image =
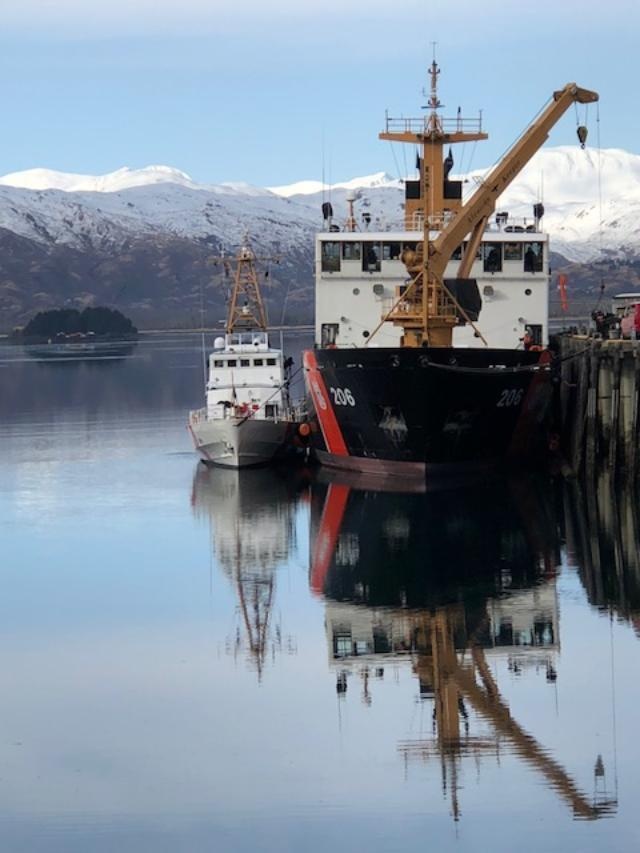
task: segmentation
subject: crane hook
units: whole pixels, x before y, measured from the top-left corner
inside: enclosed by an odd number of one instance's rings
[[[585,147],[588,134],[588,130],[586,126],[577,126],[577,134],[580,144],[581,148],[584,149]]]

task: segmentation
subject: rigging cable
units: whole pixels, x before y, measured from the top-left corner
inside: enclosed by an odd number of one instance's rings
[[[400,168],[398,162],[393,142],[389,139],[389,143],[392,153],[396,171],[396,176],[399,180],[401,177],[400,172]]]
[[[207,362],[205,344],[205,321],[204,298],[204,289],[202,279],[200,277],[200,304],[201,326],[201,339],[203,379],[204,386],[206,390],[208,382],[207,369]]]
[[[603,216],[602,193],[602,164],[601,151],[600,128],[599,102],[596,102],[596,113],[597,175],[599,213],[598,242],[598,259],[602,264],[603,256]],[[596,310],[604,294],[605,287],[604,280],[601,274],[600,283],[600,290],[595,310]]]

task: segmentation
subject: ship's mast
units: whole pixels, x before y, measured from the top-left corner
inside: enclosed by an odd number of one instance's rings
[[[278,261],[278,257],[257,257],[250,245],[246,235],[243,244],[240,248],[235,259],[236,263],[234,283],[230,300],[226,324],[226,334],[241,330],[258,330],[267,331],[267,319],[264,303],[261,295],[256,268],[256,261]],[[215,260],[223,260],[226,269],[229,262],[227,257]]]
[[[387,116],[385,131],[378,135],[380,139],[417,145],[419,151],[418,162],[419,180],[409,182],[405,208],[405,227],[409,230],[422,230],[423,238],[414,251],[404,250],[403,260],[410,275],[409,283],[402,293],[402,305],[390,313],[387,318],[404,329],[403,346],[450,346],[453,327],[457,324],[459,307],[446,289],[441,278],[431,275],[429,267],[429,252],[423,248],[429,246],[432,231],[442,229],[450,219],[459,212],[462,202],[462,182],[449,180],[448,175],[453,163],[450,152],[445,161],[443,154],[445,146],[487,139],[488,135],[482,132],[481,119],[467,121],[461,117],[459,109],[456,119],[445,119],[439,114],[442,107],[438,94],[438,80],[440,70],[434,57],[429,70],[429,96],[426,106],[426,115],[419,119],[395,119]]]
[[[403,346],[451,347],[453,329],[459,318],[470,320],[444,281],[446,267],[455,250],[469,236],[458,274],[459,280],[468,276],[485,228],[500,195],[512,182],[545,142],[551,129],[572,104],[590,104],[598,100],[598,94],[571,83],[553,93],[552,99],[490,172],[471,196],[462,203],[462,183],[447,178],[454,162],[450,155],[443,161],[443,146],[489,138],[482,132],[481,119],[470,121],[462,118],[459,109],[455,119],[443,119],[438,112],[441,107],[437,92],[439,69],[434,58],[430,70],[430,97],[427,105],[428,115],[421,119],[387,119],[385,131],[378,136],[382,139],[418,145],[423,155],[419,159],[419,181],[407,181],[405,216],[407,230],[422,230],[423,238],[414,251],[405,249],[403,259],[410,276],[407,286],[399,289],[396,302],[383,321],[389,320],[403,328]],[[583,148],[587,130],[581,126],[578,130],[578,137]]]

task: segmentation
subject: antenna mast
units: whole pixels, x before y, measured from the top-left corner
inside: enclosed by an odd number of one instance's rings
[[[279,256],[257,256],[250,245],[248,234],[245,234],[244,240],[235,259],[236,264],[234,282],[229,305],[226,324],[226,333],[230,334],[237,330],[258,330],[267,331],[267,316],[258,281],[256,266],[257,261],[274,262],[279,263]],[[227,271],[229,266],[229,257],[214,258],[214,263],[221,259]]]

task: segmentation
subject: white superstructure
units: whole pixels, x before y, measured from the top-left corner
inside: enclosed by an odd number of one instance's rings
[[[270,348],[267,331],[253,331],[228,334],[215,340],[214,350],[209,357],[209,376],[207,384],[207,418],[222,418],[232,415],[248,415],[257,420],[281,417],[288,402],[285,398],[283,356],[281,350]]]
[[[266,463],[283,447],[291,424],[291,415],[282,350],[270,348],[267,331],[234,332],[216,339],[213,352],[209,355],[209,370],[206,391],[206,408],[190,413],[189,426],[196,447],[205,461],[236,468]]]
[[[407,270],[401,259],[404,248],[414,248],[422,240],[423,230],[366,231],[332,230],[317,234],[315,261],[316,298],[316,341],[319,346],[360,347],[398,347],[402,328],[387,322],[374,332],[396,299],[397,287],[407,279]],[[477,281],[483,305],[476,326],[491,348],[522,348],[525,335],[529,333],[534,344],[545,346],[548,341],[549,250],[547,236],[536,221],[515,221],[500,213],[487,229],[469,276]],[[453,329],[453,345],[459,347],[477,347],[481,344],[473,327],[468,324]],[[464,245],[450,261],[446,274],[454,279]]]

